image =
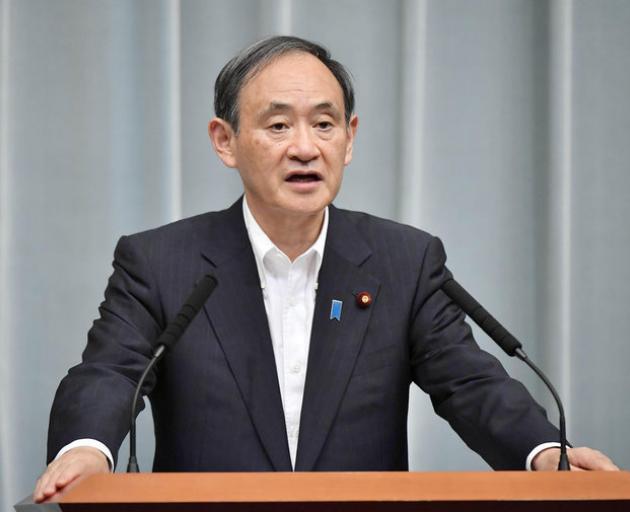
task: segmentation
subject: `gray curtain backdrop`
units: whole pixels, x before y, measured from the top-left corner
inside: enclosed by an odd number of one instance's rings
[[[621,466],[630,467],[628,392],[630,388],[628,318],[630,270],[630,1],[460,0],[379,1],[375,0],[137,0],[133,1],[43,0],[0,0],[0,503],[6,507],[28,493],[44,465],[48,412],[58,382],[79,357],[110,272],[113,247],[119,236],[204,211],[225,208],[239,196],[242,187],[235,171],[223,168],[207,140],[206,127],[212,113],[212,85],[220,66],[241,47],[266,34],[289,33],[323,42],[355,75],[360,123],[355,155],[336,203],[419,226],[443,238],[454,275],[525,343],[528,352],[549,374],[566,403],[569,436],[576,445],[593,445],[610,454]],[[426,396],[414,390],[409,421],[410,463],[414,470],[488,470],[435,414]],[[479,344],[499,356],[513,374],[524,381],[557,422],[557,413],[546,392],[527,368],[501,354],[484,335],[476,331]],[[151,467],[153,442],[150,412],[141,415],[140,464],[145,471]]]

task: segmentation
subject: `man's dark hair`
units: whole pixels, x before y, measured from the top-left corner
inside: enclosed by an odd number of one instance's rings
[[[216,116],[228,122],[237,133],[239,126],[239,94],[246,83],[273,60],[288,53],[297,52],[302,52],[310,54],[318,58],[331,72],[337,80],[343,92],[346,125],[348,124],[354,109],[354,91],[350,74],[339,62],[331,58],[330,52],[320,45],[303,39],[291,36],[273,36],[257,42],[243,50],[225,65],[216,79],[215,88],[214,105]]]

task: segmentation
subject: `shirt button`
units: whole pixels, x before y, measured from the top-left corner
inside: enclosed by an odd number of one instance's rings
[[[290,368],[291,373],[297,374],[301,372],[302,368],[301,364],[300,363],[296,363],[292,365],[291,370]]]

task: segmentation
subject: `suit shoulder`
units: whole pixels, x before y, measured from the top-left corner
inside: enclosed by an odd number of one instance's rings
[[[336,210],[347,219],[368,240],[372,241],[397,239],[411,243],[416,243],[424,246],[430,242],[435,236],[430,233],[416,227],[362,212],[342,209]]]
[[[123,236],[127,242],[143,246],[156,244],[174,244],[185,243],[193,238],[204,237],[208,237],[216,230],[225,224],[226,220],[235,209],[231,208],[226,210],[208,212],[178,220],[170,223],[146,230]]]
[[[441,241],[430,233],[412,226],[361,212],[333,209],[333,215],[340,219],[341,223],[353,227],[345,233],[355,232],[358,236],[355,240],[360,240],[370,248],[372,265],[382,261],[386,265],[401,265],[410,268],[420,268],[427,257],[433,260],[445,262],[446,258]]]
[[[446,261],[446,256],[440,239],[425,231],[405,224],[361,212],[342,210],[333,210],[335,217],[339,218],[338,224],[347,226],[341,230],[343,237],[336,235],[335,246],[337,250],[346,254],[360,253],[365,257],[363,265],[366,270],[379,279],[379,281],[401,289],[406,289],[412,293],[419,278],[425,272],[442,272]],[[363,249],[366,245],[368,250]]]
[[[152,228],[147,229],[142,231],[124,235],[125,238],[140,241],[149,241],[155,239],[177,237],[196,230],[200,226],[206,226],[211,225],[218,215],[223,212],[207,212],[205,213],[181,219],[162,225]]]

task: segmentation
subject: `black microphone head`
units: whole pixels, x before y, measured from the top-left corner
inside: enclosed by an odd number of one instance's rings
[[[465,290],[458,282],[451,278],[443,283],[442,290],[495,342],[510,356],[517,356],[517,349],[523,348],[521,343],[510,333]]]
[[[473,313],[481,306],[457,281],[451,278],[443,283],[441,288],[467,315],[472,317]]]
[[[161,346],[165,349],[170,349],[180,338],[190,323],[205,303],[218,284],[217,280],[212,274],[207,274],[197,282],[195,287],[173,320],[168,324],[166,328],[156,341],[156,348],[154,351],[154,356],[162,357],[164,350],[159,347]]]
[[[209,297],[216,287],[218,283],[217,279],[212,274],[208,274],[201,278],[197,283],[191,294],[188,298],[186,304],[192,307],[196,312],[200,309]]]

